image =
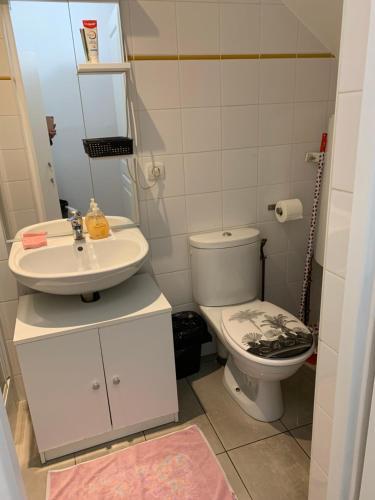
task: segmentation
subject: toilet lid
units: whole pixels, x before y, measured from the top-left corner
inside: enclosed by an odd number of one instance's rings
[[[268,302],[256,300],[251,302],[223,309],[222,314],[222,320],[225,331],[236,344],[246,351],[252,354],[266,358],[286,358],[296,356],[308,350],[313,343],[313,337],[309,329],[293,315],[282,309]]]

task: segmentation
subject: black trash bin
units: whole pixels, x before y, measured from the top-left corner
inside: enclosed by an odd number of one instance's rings
[[[200,367],[201,349],[201,345],[212,340],[211,336],[207,329],[207,325],[201,316],[195,312],[189,311],[177,313],[172,315],[174,345],[177,379],[185,377],[199,371]]]

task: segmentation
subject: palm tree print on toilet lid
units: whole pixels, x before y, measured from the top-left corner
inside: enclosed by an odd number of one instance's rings
[[[287,358],[299,355],[307,351],[313,343],[313,337],[309,329],[295,317],[286,311],[268,302],[264,302],[256,300],[250,303],[243,304],[236,306],[225,308],[222,313],[222,317],[223,325],[228,334],[235,343],[245,350],[250,353],[264,358],[277,359]]]

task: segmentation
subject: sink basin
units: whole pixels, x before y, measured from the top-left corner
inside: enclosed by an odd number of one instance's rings
[[[65,219],[50,221],[26,227],[19,231],[12,246],[9,259],[9,267],[19,281],[30,288],[51,294],[66,295],[86,294],[112,287],[124,281],[137,272],[148,257],[149,245],[139,229],[135,227],[131,220],[124,217],[107,216],[110,227],[114,227],[109,237],[101,240],[91,240],[87,233],[85,241],[74,241],[70,222]],[[22,233],[30,231],[47,231],[48,245],[37,249],[24,250],[21,240]]]

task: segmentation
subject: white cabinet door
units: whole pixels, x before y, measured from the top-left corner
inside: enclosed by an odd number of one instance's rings
[[[95,329],[83,332],[68,334],[44,340],[17,345],[17,350],[20,362],[39,451],[49,450],[69,443],[104,433],[111,430],[111,425],[98,330]]]
[[[178,408],[171,319],[169,313],[157,316],[125,322],[121,324],[100,329],[100,337],[107,384],[107,388],[113,425],[114,429],[126,427],[159,417],[179,412]]]

